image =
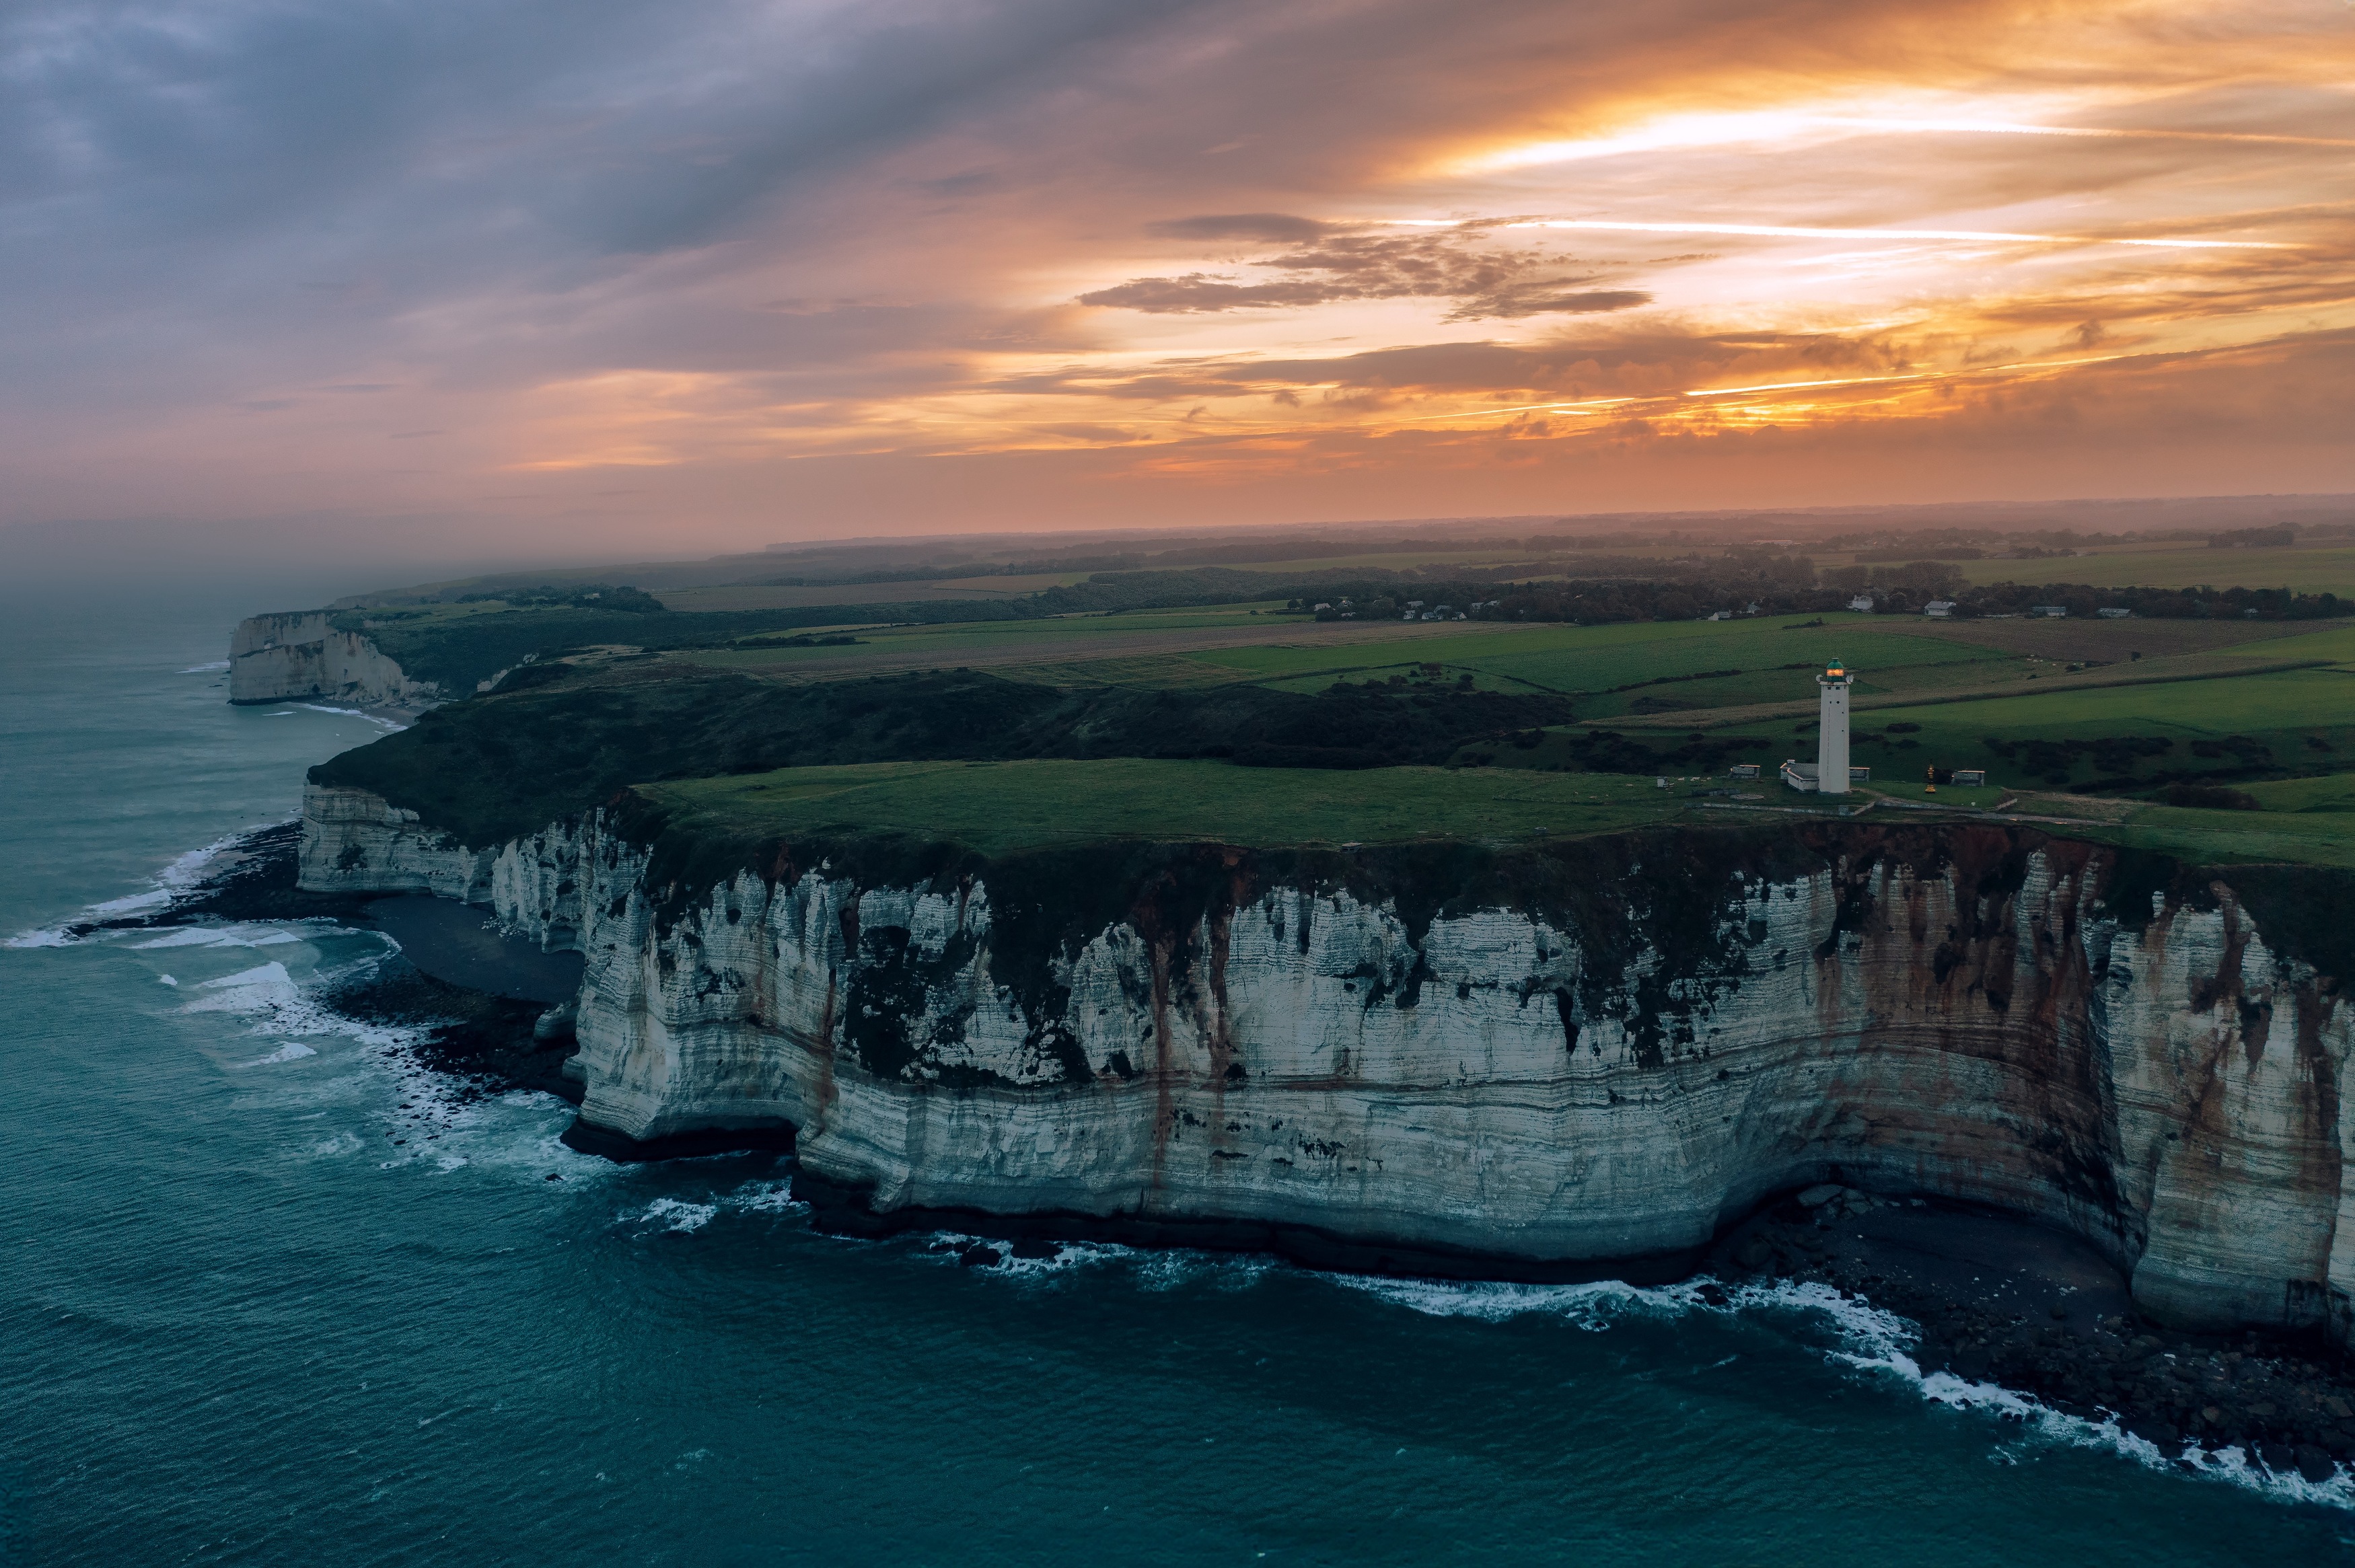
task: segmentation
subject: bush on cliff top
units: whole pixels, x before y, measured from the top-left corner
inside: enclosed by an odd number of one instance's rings
[[[1183,691],[1119,688],[1071,692],[978,673],[909,675],[787,686],[727,672],[658,678],[538,676],[537,683],[431,711],[410,728],[313,768],[313,782],[369,789],[474,845],[494,842],[591,807],[631,784],[757,772],[787,767],[906,760],[1114,758],[1210,758],[1252,767],[1349,769],[1445,762],[1470,740],[1508,744],[1512,735],[1571,718],[1569,700],[1459,690],[1406,693],[1357,687],[1316,697],[1246,684]]]

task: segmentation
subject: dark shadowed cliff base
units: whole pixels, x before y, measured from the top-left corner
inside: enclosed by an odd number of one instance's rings
[[[969,1266],[996,1266],[1008,1257],[1052,1256],[1060,1243],[1087,1241],[1279,1256],[1316,1270],[1446,1279],[1655,1285],[1701,1277],[1703,1299],[1726,1298],[1720,1281],[1788,1280],[1828,1285],[1922,1325],[1922,1371],[2025,1393],[2071,1415],[2110,1416],[2162,1449],[2239,1447],[2268,1468],[2322,1479],[2334,1461],[2355,1463],[2355,1365],[2315,1335],[2184,1335],[2138,1317],[2121,1273],[2086,1242],[1995,1210],[1938,1199],[1873,1195],[1831,1183],[1774,1198],[1702,1248],[1631,1258],[1546,1263],[1353,1240],[1305,1226],[1116,1215],[994,1215],[948,1209],[872,1210],[866,1193],[790,1166],[794,1192],[822,1232],[864,1237],[931,1231],[996,1239],[950,1242]],[[304,893],[293,887],[294,829],[264,829],[222,857],[218,872],[168,909],[110,924],[151,925],[203,920],[324,918],[385,930],[402,948],[322,999],[348,1016],[420,1030],[413,1059],[452,1079],[463,1097],[529,1088],[579,1102],[580,1084],[564,1070],[574,1042],[547,1003],[577,981],[578,955],[548,953],[488,927],[481,911],[443,899]],[[671,1160],[754,1150],[791,1157],[794,1129],[782,1123],[705,1129],[641,1143],[576,1120],[563,1139],[578,1150],[620,1160]],[[2264,888],[2298,925],[2315,928],[2309,890]]]
[[[648,863],[626,871],[631,888],[662,889],[647,912],[656,942],[756,942],[728,959],[699,951],[681,976],[776,957],[791,931],[852,921],[857,904],[814,924],[792,916],[769,933],[755,905],[696,899],[751,863],[770,890],[794,888],[811,863],[861,887],[990,888],[992,981],[1042,1019],[1061,1016],[1053,959],[1099,930],[1125,924],[1172,976],[1201,969],[1209,993],[1223,996],[1234,914],[1269,886],[1332,885],[1364,906],[1391,908],[1413,944],[1450,908],[1540,908],[1587,956],[1580,1010],[1560,1007],[1566,1049],[1577,1019],[1625,1018],[1632,1069],[1650,1073],[1710,1046],[1692,1030],[1673,1033],[1696,994],[1678,977],[1757,980],[1784,971],[1780,952],[1760,903],[1753,922],[1732,919],[1725,891],[1820,880],[1824,920],[1810,927],[1816,964],[1881,965],[1905,984],[1968,986],[1987,1020],[1965,1044],[2022,1066],[2019,1125],[2073,1129],[2070,1138],[2023,1149],[2020,1179],[1970,1194],[2029,1209],[2054,1191],[2107,1213],[2103,1109],[2082,1039],[2059,1026],[2096,982],[2069,904],[2051,927],[2023,927],[2012,906],[2051,877],[2109,901],[2111,926],[2209,918],[2224,938],[2197,956],[2195,1012],[2233,1001],[2234,1039],[2262,1043],[2270,1004],[2243,998],[2240,909],[2276,949],[2347,972],[2345,937],[2328,915],[2344,877],[2279,866],[2211,869],[2003,828],[1809,824],[1796,832],[1624,834],[1502,851],[1455,842],[1380,846],[1359,853],[1231,850],[1213,844],[1103,844],[973,866],[950,847],[869,838],[843,842],[711,840],[652,823]],[[1924,1371],[2030,1394],[2070,1414],[2111,1415],[2159,1448],[2246,1446],[2259,1463],[2314,1473],[2355,1452],[2346,1363],[2315,1335],[2173,1333],[2136,1315],[2117,1266],[2099,1250],[2019,1218],[1904,1189],[1907,1178],[1835,1160],[1810,1171],[1811,1186],[1771,1198],[1700,1248],[1640,1255],[1531,1260],[1271,1222],[1064,1213],[1003,1217],[953,1207],[875,1209],[868,1193],[794,1171],[794,1188],[824,1231],[858,1236],[938,1230],[1001,1239],[957,1244],[976,1268],[1078,1240],[1277,1255],[1327,1271],[1458,1279],[1660,1284],[1700,1277],[1703,1300],[1745,1279],[1814,1282],[1921,1323]],[[875,959],[864,1025],[845,1031],[862,1067],[879,1079],[906,1077],[925,1000],[965,959],[945,952],[922,985],[881,985],[917,959],[904,937]],[[637,1160],[793,1146],[791,1118],[743,1116],[715,1097],[684,1136],[641,1143],[577,1122],[565,1140],[586,1152]],[[1401,974],[1356,1007],[1411,1004],[1421,969]],[[764,1015],[750,1026],[774,1031],[774,994],[747,981]],[[1905,996],[1893,980],[1874,992],[1902,1022]],[[466,1060],[497,1071],[497,1050],[475,1040]],[[2121,1231],[2119,1262],[2146,1255]],[[847,950],[871,935],[842,923]],[[1950,913],[1935,897],[1962,890]]]
[[[1700,1278],[1702,1300],[1726,1305],[1725,1283],[1783,1281],[1824,1285],[1921,1325],[1917,1359],[1923,1372],[2028,1395],[2071,1416],[2108,1419],[2171,1457],[2190,1449],[2243,1448],[2251,1462],[2319,1482],[2355,1458],[2355,1363],[2320,1333],[2190,1335],[2148,1321],[2135,1310],[2126,1277],[2085,1241],[1994,1209],[1935,1198],[1883,1197],[1829,1183],[1775,1197],[1697,1250],[1635,1258],[1546,1263],[1351,1240],[1303,1226],[1115,1215],[996,1215],[947,1209],[872,1210],[865,1193],[795,1168],[792,1186],[821,1231],[867,1238],[937,1230],[967,1266],[996,1267],[1009,1258],[1052,1258],[1062,1243],[1089,1242],[1273,1255],[1317,1270],[1457,1280],[1663,1285]]]

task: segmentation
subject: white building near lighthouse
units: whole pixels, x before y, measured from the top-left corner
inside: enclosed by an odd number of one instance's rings
[[[1786,758],[1780,772],[1785,784],[1802,792],[1849,793],[1851,782],[1869,780],[1869,769],[1852,768],[1849,761],[1849,689],[1854,677],[1845,670],[1844,662],[1836,661],[1816,678],[1819,688],[1818,748],[1817,760],[1812,765]]]

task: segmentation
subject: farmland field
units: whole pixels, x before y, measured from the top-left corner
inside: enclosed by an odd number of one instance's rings
[[[1997,780],[2054,786],[2126,778],[2162,782],[2167,777],[2234,779],[2279,768],[2328,767],[2355,757],[2355,673],[2325,667],[2220,679],[2065,691],[1914,706],[1880,707],[1857,715],[1853,731],[1857,763],[1918,775],[1921,767],[1984,768]]]
[[[1872,777],[1847,809],[1883,797],[1888,818],[1984,811],[2019,796],[2009,814],[2096,836],[2209,857],[2345,861],[2355,800],[2355,624],[2275,620],[1932,620],[1842,611],[1606,623],[1313,620],[1276,600],[934,623],[809,625],[827,613],[760,621],[763,609],[1028,593],[1077,573],[906,583],[664,590],[666,600],[745,618],[706,642],[633,645],[627,606],[551,608],[535,624],[581,628],[579,650],[503,687],[480,724],[433,720],[410,747],[387,746],[379,771],[407,757],[412,790],[443,767],[421,748],[463,744],[469,758],[532,740],[551,791],[602,799],[633,782],[675,822],[732,836],[867,831],[951,840],[986,853],[1093,840],[1148,837],[1260,845],[1565,835],[1664,822],[1762,822],[1843,807],[1779,788],[1774,764],[1814,754],[1816,672],[1836,660],[1856,673],[1852,756]],[[2162,567],[2190,581],[2260,582],[2273,555],[2332,571],[2330,551],[2170,551],[1985,564],[2063,580],[2114,561],[2126,582]],[[484,642],[504,627],[488,602],[390,613],[393,637],[437,623]],[[1252,565],[1263,573],[1429,561],[1371,554]],[[1987,788],[1925,789],[1927,774],[1984,768]],[[1730,781],[1735,763],[1758,764],[1763,779]],[[470,809],[451,781],[443,815]]]
[[[2081,583],[2092,586],[2165,588],[2212,587],[2286,588],[2301,593],[2332,592],[2355,597],[2355,548],[2342,545],[2257,548],[2210,549],[2202,546],[2106,545],[2073,557],[1955,562],[1969,582],[1979,585],[2006,581],[2028,583]]]

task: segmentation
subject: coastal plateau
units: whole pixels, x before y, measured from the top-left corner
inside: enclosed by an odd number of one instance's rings
[[[2293,866],[2206,869],[2010,825],[1803,821],[1780,829],[1662,827],[1572,839],[1289,848],[1127,840],[986,855],[944,839],[865,832],[717,838],[680,821],[651,789],[480,843],[350,783],[313,782],[302,827],[301,885],[317,893],[429,892],[487,907],[505,924],[586,959],[575,1009],[581,1144],[624,1154],[791,1139],[805,1187],[839,1222],[878,1229],[978,1213],[1012,1227],[1265,1247],[1355,1266],[1526,1277],[1679,1275],[1761,1205],[1816,1185],[1984,1204],[2083,1238],[2125,1276],[2144,1315],[2185,1330],[2348,1332],[2355,1247],[2343,1162],[2350,1033],[2344,873]]]

